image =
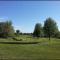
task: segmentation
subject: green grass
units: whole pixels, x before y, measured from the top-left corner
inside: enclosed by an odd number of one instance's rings
[[[54,59],[52,60],[60,59],[60,39],[51,38],[51,41],[48,40],[48,38],[38,38],[40,39],[36,38],[32,38],[31,36],[24,36],[26,35],[23,36],[23,35],[15,38],[22,39],[24,40],[21,42],[25,42],[23,41],[28,42],[26,41],[30,42],[37,41],[40,43],[36,44],[0,44],[0,59],[6,60],[4,59],[13,60],[15,59],[16,60],[20,59],[18,60],[43,60]],[[11,39],[0,39],[0,42],[3,42],[1,41],[6,42],[17,42],[15,40]],[[22,41],[17,41],[20,42]]]

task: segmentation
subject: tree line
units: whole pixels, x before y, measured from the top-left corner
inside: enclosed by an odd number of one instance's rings
[[[53,19],[49,17],[50,18],[47,18],[44,22],[44,26],[42,27],[41,23],[37,23],[35,26],[34,33],[33,31],[33,36],[38,37],[45,37],[49,38],[49,41],[51,37],[53,37],[60,38],[60,32],[58,28],[57,24]]]
[[[53,37],[60,38],[60,32],[58,28],[57,24],[53,19],[49,17],[50,18],[47,18],[44,22],[44,23],[43,27],[41,23],[36,23],[33,33],[23,33],[23,34],[28,35],[32,35],[34,37],[39,37],[37,38],[41,37],[45,37],[49,38],[49,41],[51,37]],[[5,37],[3,38],[8,37],[13,37],[14,35],[18,35],[22,34],[20,31],[21,30],[16,30],[16,33],[15,33],[13,25],[12,27],[12,22],[11,21],[7,21],[5,22],[0,22],[0,37]]]

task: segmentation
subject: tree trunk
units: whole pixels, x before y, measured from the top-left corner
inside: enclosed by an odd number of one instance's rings
[[[49,36],[49,41],[50,39],[50,34]]]

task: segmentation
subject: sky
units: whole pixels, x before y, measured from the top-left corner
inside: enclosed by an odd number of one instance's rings
[[[40,24],[44,25],[44,20],[45,22],[46,18],[50,17],[56,21],[59,29],[60,31],[60,1],[0,1],[0,22],[4,21],[2,22],[9,20],[11,20],[13,24],[11,25],[13,25],[15,30],[19,29],[21,32],[26,33],[24,32],[29,33],[30,33],[34,31],[35,24],[38,23],[42,23]]]

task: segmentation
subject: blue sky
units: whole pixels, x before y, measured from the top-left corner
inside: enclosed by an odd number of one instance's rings
[[[59,29],[60,29],[60,1],[0,1],[0,21],[2,21],[11,20],[13,24],[15,30],[18,29],[22,32],[33,32],[35,24],[37,23],[41,23],[43,26],[45,19],[46,21],[46,18],[50,17],[56,21]]]

